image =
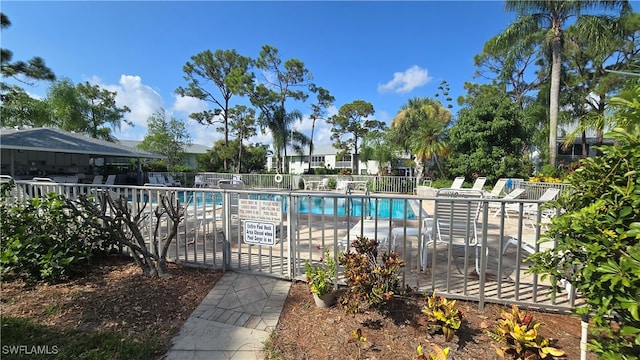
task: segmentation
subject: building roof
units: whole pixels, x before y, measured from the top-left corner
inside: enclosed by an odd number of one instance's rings
[[[192,144],[192,145],[188,147],[185,151],[185,153],[192,154],[204,154],[206,153],[211,149],[203,145],[197,144]],[[118,142],[126,146],[137,149],[137,145],[141,143],[143,141],[137,140],[118,140]]]
[[[150,158],[163,158],[164,156],[129,147],[122,144],[110,142],[104,140],[91,138],[84,135],[65,131],[53,128],[31,128],[27,129],[0,129],[0,148],[5,149],[12,149],[28,151],[38,151],[72,153],[98,155],[102,156],[117,157]]]

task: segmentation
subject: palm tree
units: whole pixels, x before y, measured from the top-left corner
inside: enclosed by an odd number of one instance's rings
[[[335,99],[332,95],[330,95],[329,91],[321,87],[314,85],[311,86],[311,91],[317,93],[317,103],[311,105],[312,111],[310,118],[312,121],[312,125],[311,132],[309,140],[309,144],[308,173],[311,173],[312,163],[313,143],[314,133],[316,121],[322,119],[326,116],[327,112],[327,108],[332,105]]]
[[[403,105],[399,113],[394,118],[391,123],[392,133],[391,137],[393,142],[400,144],[404,151],[409,151],[415,155],[417,171],[417,181],[420,182],[422,175],[425,161],[430,160],[436,160],[436,164],[438,164],[437,158],[446,154],[446,147],[441,136],[443,131],[451,119],[451,112],[447,109],[438,101],[428,98],[414,98],[409,100],[407,104]]]
[[[587,155],[586,140],[586,130],[591,129],[596,130],[596,145],[602,145],[604,132],[606,124],[605,114],[610,96],[623,87],[628,79],[628,75],[620,74],[619,70],[627,69],[637,60],[640,53],[638,24],[640,24],[640,14],[636,13],[623,14],[617,21],[599,17],[583,16],[567,30],[568,40],[568,46],[569,80],[574,80],[570,85],[569,92],[575,100],[571,107],[575,113],[574,118],[579,120],[578,128],[565,138],[565,146],[571,146],[578,135],[582,135],[583,156]]]
[[[543,43],[539,44],[543,49],[550,49],[551,55],[551,80],[549,98],[550,103],[549,112],[549,163],[554,167],[556,163],[557,145],[557,135],[561,70],[563,59],[564,32],[570,18],[579,16],[583,13],[594,9],[627,11],[629,8],[628,1],[594,1],[572,0],[559,1],[537,0],[506,0],[506,11],[517,13],[517,19],[495,39],[503,49],[509,49],[512,44],[523,38],[538,39],[530,35],[537,33],[544,33]]]
[[[297,121],[302,121],[303,117],[300,111],[296,110],[287,113],[284,108],[280,107],[272,112],[272,116],[263,118],[262,123],[272,132],[274,149],[277,159],[277,169],[282,169],[284,173],[288,172],[288,166],[286,165],[287,151],[287,145],[290,145],[295,152],[302,153],[302,146],[306,146],[309,142],[308,137],[298,131],[293,129],[293,123]]]
[[[285,130],[288,135],[288,144],[291,148],[292,152],[294,152],[301,156],[302,156],[304,152],[304,148],[310,144],[310,139],[306,135],[299,131],[293,128],[293,125],[296,121],[301,122],[303,121],[303,117],[301,112],[297,110],[294,110],[286,114],[285,119]],[[285,161],[287,157],[286,146],[285,147]],[[287,163],[286,168],[287,173],[289,172],[289,168]]]

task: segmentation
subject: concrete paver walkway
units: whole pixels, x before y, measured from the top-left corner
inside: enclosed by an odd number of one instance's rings
[[[250,360],[263,359],[264,355],[261,350],[263,341],[267,339],[276,326],[291,284],[291,282],[254,274],[227,272],[189,317],[180,331],[172,340],[171,350],[162,358],[166,360]]]

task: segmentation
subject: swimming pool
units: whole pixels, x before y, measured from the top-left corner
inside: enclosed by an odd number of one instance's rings
[[[347,210],[350,216],[376,216],[381,218],[416,219],[415,215],[410,207],[407,209],[407,213],[405,218],[405,202],[400,199],[376,199],[353,198],[348,199],[344,198],[337,198],[335,207],[339,216],[343,216],[347,215]],[[333,199],[313,198],[308,199],[302,199],[300,203],[300,213],[323,214],[334,215],[334,203]]]
[[[354,198],[335,198],[336,208],[338,216],[347,216],[347,209],[350,216],[367,216],[383,218],[387,218],[391,217],[397,219],[414,219],[418,218],[409,206],[406,210],[406,217],[405,214],[405,201],[401,199],[378,199]],[[334,198],[312,197],[309,198],[305,197],[300,199],[299,212],[303,214],[326,215],[334,215]],[[221,193],[184,191],[185,192],[178,192],[178,199],[183,202],[195,203],[196,206],[209,205],[215,204],[222,205],[222,198]],[[282,195],[276,194],[250,194],[249,199],[280,201],[282,200]],[[284,198],[284,211],[287,212],[287,198]]]
[[[198,207],[203,205],[203,203],[206,205],[211,205],[215,203],[217,205],[222,205],[222,197],[220,193],[208,192],[181,191],[176,194],[178,199],[182,203],[188,202],[189,205],[194,204]]]
[[[387,218],[391,217],[397,219],[414,219],[418,218],[409,206],[406,210],[406,217],[405,214],[405,201],[401,199],[377,199],[352,198],[335,198],[336,208],[338,216],[347,216],[347,208],[350,216],[367,216],[383,218]],[[303,214],[310,213],[316,215],[334,215],[334,198],[311,197],[309,198],[300,198],[299,212]],[[251,198],[266,200],[281,200],[281,196],[272,194],[261,194]],[[285,199],[285,212],[286,210],[286,197]]]

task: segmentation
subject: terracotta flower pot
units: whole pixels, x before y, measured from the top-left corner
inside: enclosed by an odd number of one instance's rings
[[[326,308],[330,307],[334,305],[336,301],[336,297],[334,293],[330,292],[328,293],[320,296],[314,293],[313,292],[313,296],[316,306],[320,308]]]

